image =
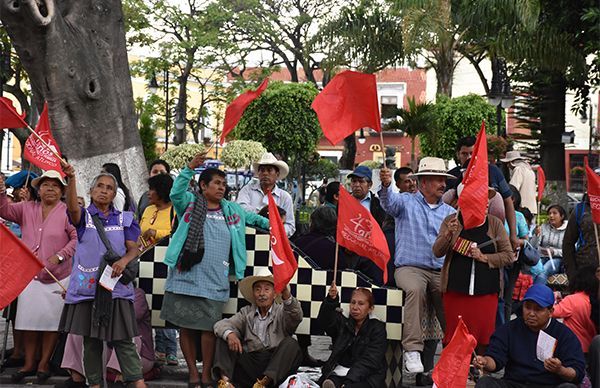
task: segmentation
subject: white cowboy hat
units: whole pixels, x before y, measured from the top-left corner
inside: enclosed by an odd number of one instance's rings
[[[283,180],[286,178],[289,172],[289,168],[286,162],[278,160],[273,154],[269,152],[265,152],[261,157],[259,161],[253,164],[254,175],[257,175],[259,166],[264,165],[271,165],[277,167],[279,171],[279,179]]]
[[[268,268],[262,267],[256,267],[256,271],[255,275],[246,277],[242,280],[240,282],[238,287],[242,295],[246,300],[252,304],[256,304],[253,291],[253,286],[256,282],[263,281],[269,282],[274,284],[274,278],[272,274]],[[275,301],[279,303],[281,300],[281,295],[277,295]]]
[[[36,178],[31,181],[32,186],[37,189],[40,182],[44,179],[53,179],[58,180],[64,187],[68,186],[66,182],[58,171],[53,170],[50,170],[46,171],[40,176]]]
[[[506,163],[511,162],[517,160],[524,160],[528,159],[522,156],[521,155],[519,151],[509,151],[506,153],[506,157],[502,159],[500,159],[500,161]]]
[[[423,157],[419,163],[418,172],[410,175],[410,177],[429,176],[442,176],[450,178],[456,179],[456,177],[446,172],[446,167],[443,159],[434,157]]]

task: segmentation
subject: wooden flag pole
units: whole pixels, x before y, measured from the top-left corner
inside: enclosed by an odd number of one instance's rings
[[[51,271],[49,271],[47,267],[44,267],[44,269],[58,285],[62,288],[64,292],[67,292],[67,290],[54,275]]]
[[[339,253],[339,244],[336,240],[335,257],[334,264],[334,268],[333,283],[336,284],[337,276],[338,261]]]
[[[30,176],[32,165],[32,163],[31,162],[27,171],[27,174],[25,183],[23,187],[25,187],[26,188],[29,182]]]
[[[27,129],[34,135],[38,138],[39,141],[43,144],[60,160],[62,164],[67,164],[67,163],[51,146],[43,140],[39,134],[28,125],[27,124]]]
[[[378,133],[380,134],[381,148],[382,153],[383,157],[383,165],[386,169],[387,168],[386,161],[385,147],[384,143],[383,134],[383,130],[382,130]]]
[[[538,201],[537,208],[536,223],[539,227],[540,223],[540,216],[541,202]]]

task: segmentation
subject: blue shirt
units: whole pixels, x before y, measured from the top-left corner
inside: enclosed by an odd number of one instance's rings
[[[529,234],[529,229],[525,217],[522,212],[516,211],[515,212],[517,237],[520,238],[526,238]],[[510,235],[509,225],[508,224],[506,220],[505,219],[504,225],[508,235]]]
[[[438,235],[442,223],[447,216],[457,211],[440,200],[437,205],[429,205],[420,191],[416,193],[395,193],[390,188],[382,187],[378,194],[384,210],[395,219],[395,248],[394,263],[396,267],[409,266],[438,270],[442,268],[444,257],[436,258],[432,251],[432,247]]]
[[[519,317],[499,327],[492,336],[485,355],[493,358],[496,364],[496,371],[505,368],[504,379],[525,384],[555,386],[566,382],[557,375],[545,370],[543,362],[537,359],[536,352],[536,346],[539,333],[531,331],[525,324],[523,318]],[[542,330],[557,340],[554,356],[559,359],[564,367],[571,367],[576,371],[577,377],[572,383],[578,384],[583,378],[585,370],[585,361],[580,342],[571,330],[555,319],[551,319],[550,324]]]
[[[366,196],[361,200],[360,199],[360,204],[367,209],[370,213],[371,199],[371,192],[368,192]]]

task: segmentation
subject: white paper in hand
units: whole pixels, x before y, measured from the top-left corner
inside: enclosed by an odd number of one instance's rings
[[[536,353],[538,360],[543,362],[547,359],[553,357],[554,351],[556,347],[557,340],[553,337],[541,330],[540,331],[538,337],[536,349]]]
[[[106,289],[112,292],[122,275],[113,278],[112,275],[112,267],[108,265],[107,265],[104,270],[101,276],[99,281],[100,285],[104,287]]]

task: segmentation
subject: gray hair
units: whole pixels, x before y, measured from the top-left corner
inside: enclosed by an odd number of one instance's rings
[[[95,187],[98,181],[101,177],[108,177],[112,179],[115,185],[115,192],[116,192],[119,186],[117,180],[115,176],[109,173],[102,172],[93,179],[90,189],[90,191]]]

